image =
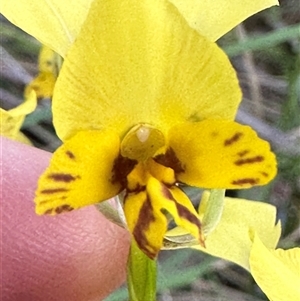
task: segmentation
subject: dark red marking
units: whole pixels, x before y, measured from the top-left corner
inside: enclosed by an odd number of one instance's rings
[[[177,202],[167,187],[163,186],[162,187],[162,193],[165,197],[171,201],[175,202],[176,208],[179,216],[182,218],[187,220],[193,224],[197,226],[198,230],[199,230],[200,244],[205,247],[204,241],[202,241],[201,224],[200,220],[194,215],[184,206]]]
[[[175,173],[181,173],[185,171],[184,167],[180,161],[177,157],[175,151],[171,148],[169,148],[166,152],[165,154],[161,154],[156,156],[154,159],[154,161],[166,167],[172,168],[173,169]]]
[[[230,138],[225,140],[224,142],[224,146],[229,146],[234,143],[238,141],[241,137],[243,134],[244,133],[238,132],[236,133]]]
[[[264,177],[268,177],[270,175],[268,173],[264,172],[260,172]]]
[[[63,212],[68,212],[74,210],[74,208],[69,205],[65,204],[66,205],[62,205],[60,206],[55,208],[55,213],[59,214]]]
[[[231,184],[236,185],[241,185],[246,184],[255,185],[259,183],[259,179],[255,178],[243,178],[241,179],[235,180],[231,182]]]
[[[176,201],[175,200],[173,196],[169,190],[165,185],[162,185],[161,188],[162,188],[161,191],[164,197],[172,201]]]
[[[78,177],[79,176],[75,177],[70,174],[58,173],[52,173],[47,176],[48,178],[58,182],[63,182],[68,183],[77,179]]]
[[[175,201],[177,210],[180,217],[185,219],[194,224],[198,227],[200,233],[201,225],[200,220],[187,209],[187,208],[180,204]]]
[[[49,202],[49,200],[44,200],[46,201],[41,201],[40,200],[39,205],[42,205]]]
[[[41,201],[40,200],[39,205],[43,205],[52,201],[51,199],[47,199],[43,201]],[[67,196],[63,196],[59,197],[56,197],[56,199],[64,200],[67,199]]]
[[[75,155],[70,151],[68,151],[70,150],[66,151],[66,154],[69,158],[74,160],[75,159]]]
[[[153,246],[150,246],[145,234],[151,223],[155,222],[155,218],[153,214],[153,207],[147,195],[147,198],[144,203],[139,213],[138,221],[137,222],[135,227],[133,231],[133,234],[137,243],[142,251],[150,258],[153,259],[156,257],[159,250],[155,250]]]
[[[112,184],[119,183],[120,183],[122,187],[121,189],[124,189],[127,185],[127,176],[133,169],[137,163],[137,162],[138,161],[127,158],[124,157],[119,154],[119,155],[115,160],[113,164],[112,172],[113,174],[111,180]]]
[[[245,164],[249,164],[256,163],[264,161],[264,157],[262,156],[257,156],[250,158],[240,159],[234,162],[235,165],[240,166]]]
[[[65,192],[69,191],[68,189],[64,188],[55,188],[53,189],[45,189],[41,191],[40,192],[44,194],[52,194],[61,192]]]
[[[244,156],[250,152],[249,150],[244,150],[239,152],[236,154],[240,157],[243,157]]]

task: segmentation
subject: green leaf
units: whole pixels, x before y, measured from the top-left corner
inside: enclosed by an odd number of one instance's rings
[[[300,25],[298,24],[296,25],[292,25],[288,27],[283,28],[262,36],[258,37],[250,38],[242,42],[225,47],[224,46],[224,50],[228,56],[235,56],[247,51],[261,50],[262,49],[270,48],[289,39],[300,38]]]

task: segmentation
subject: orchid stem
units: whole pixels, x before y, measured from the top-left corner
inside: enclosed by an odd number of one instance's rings
[[[129,301],[156,301],[156,260],[152,260],[141,251],[137,245],[134,239],[132,239],[129,256],[127,264],[127,281],[129,297]]]

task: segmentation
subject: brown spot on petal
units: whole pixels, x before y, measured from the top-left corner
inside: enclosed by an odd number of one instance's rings
[[[123,188],[127,186],[127,175],[132,171],[134,167],[137,163],[137,161],[132,159],[126,158],[120,155],[115,159],[113,166],[113,170],[112,168],[113,175],[111,181],[113,184],[118,182],[121,183],[121,184]]]
[[[74,154],[70,151],[68,150],[67,152],[66,150],[66,154],[69,158],[74,160],[76,158]]]
[[[55,188],[51,189],[46,189],[39,191],[43,194],[52,194],[61,192],[65,192],[69,191],[68,189],[64,188]]]
[[[236,180],[235,180],[230,183],[234,185],[243,186],[245,184],[255,185],[259,183],[259,179],[257,178],[244,178]]]
[[[74,210],[74,208],[67,204],[63,204],[65,205],[62,205],[58,207],[55,208],[55,213],[59,214],[63,212],[68,212]]]
[[[42,205],[52,202],[52,199],[45,199],[47,200],[39,201],[38,204],[41,205]],[[67,196],[59,196],[61,197],[57,197],[54,199],[59,200],[63,200],[67,199]]]
[[[184,167],[177,157],[176,158],[176,154],[172,148],[169,148],[166,152],[165,154],[161,154],[156,156],[154,159],[154,161],[162,165],[173,169],[175,173],[180,173],[184,172]]]
[[[268,173],[264,172],[260,172],[264,177],[268,177],[270,175]]]
[[[244,150],[239,152],[236,154],[240,157],[243,157],[251,151],[248,150]]]
[[[225,140],[224,142],[224,146],[228,146],[232,145],[232,144],[237,142],[241,137],[244,134],[240,132],[235,133],[231,138]]]
[[[250,158],[240,159],[234,162],[235,165],[240,166],[246,164],[251,164],[260,162],[264,161],[264,157],[262,156],[257,156]]]
[[[72,174],[58,173],[52,173],[47,176],[48,178],[58,182],[63,182],[68,183],[72,181],[75,181],[78,177],[79,179],[79,176],[75,176],[77,177],[70,175]]]
[[[52,214],[53,210],[53,208],[47,210],[43,213],[47,215]]]

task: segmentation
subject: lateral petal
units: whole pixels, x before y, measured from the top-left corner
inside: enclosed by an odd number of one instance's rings
[[[264,185],[274,178],[276,174],[276,160],[275,156],[270,149],[269,143],[259,138],[254,130],[248,126],[244,126],[232,121],[210,119],[200,122],[179,124],[169,130],[169,153],[171,150],[181,165],[181,170],[178,171],[176,176],[178,180],[189,185],[198,187],[224,189],[233,189],[246,188],[257,185]]]
[[[49,166],[39,180],[35,200],[37,214],[54,214],[72,210],[106,200],[118,194],[122,187],[120,183],[116,181],[116,176],[114,166],[119,154],[119,147],[120,143],[118,135],[111,131],[83,131],[78,133],[73,137],[65,142],[53,155]]]
[[[168,0],[171,2],[177,7],[192,28],[196,29],[197,31],[211,40],[215,41],[250,16],[264,9],[274,5],[279,5],[278,0],[257,0],[251,1],[230,0],[232,1],[224,0],[216,0],[212,1],[208,0]]]
[[[165,0],[119,0],[118,5],[113,1],[95,0],[77,38],[66,57],[54,90],[53,105],[54,123],[59,137],[63,140],[71,136],[78,131],[94,128],[109,127],[117,131],[121,137],[134,126],[141,123],[150,124],[165,134],[170,126],[186,120],[201,120],[214,116],[226,119],[234,118],[241,96],[235,72],[226,56],[218,46],[199,35],[190,27],[172,4]]]
[[[255,235],[250,255],[250,265],[251,273],[257,283],[270,300],[275,301],[296,301],[300,300],[300,248],[295,248],[287,250],[278,249],[276,250],[269,250],[261,241],[258,235]]]

